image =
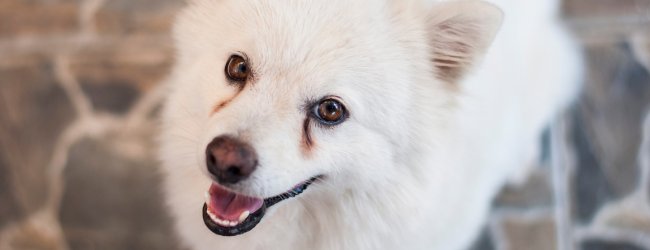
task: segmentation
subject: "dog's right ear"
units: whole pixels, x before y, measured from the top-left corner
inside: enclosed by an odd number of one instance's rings
[[[435,71],[439,78],[452,83],[459,81],[471,67],[475,63],[481,59],[491,44],[502,23],[503,13],[499,8],[486,2],[472,0],[470,1],[452,1],[439,3],[434,5],[428,15],[429,43],[431,48],[431,59],[435,68]]]

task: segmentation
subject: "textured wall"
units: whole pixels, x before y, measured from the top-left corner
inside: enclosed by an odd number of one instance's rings
[[[155,118],[161,97],[160,86],[172,62],[171,40],[168,33],[172,16],[184,4],[178,0],[0,0],[0,249],[178,249],[161,197],[154,153]],[[650,148],[640,146],[650,143],[650,132],[643,134],[643,122],[650,99],[650,2],[646,0],[567,0],[565,7],[566,20],[584,43],[588,62],[588,74],[585,91],[561,124],[554,129],[553,136],[568,143],[549,143],[548,151],[559,151],[566,163],[555,179],[549,159],[540,165],[530,179],[519,185],[505,188],[497,201],[484,235],[474,249],[555,249],[558,245],[580,249],[650,249],[650,211],[649,198]],[[565,197],[564,202],[557,202],[555,193]]]

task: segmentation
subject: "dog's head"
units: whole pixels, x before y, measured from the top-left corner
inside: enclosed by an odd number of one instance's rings
[[[208,192],[203,216],[206,224],[212,231],[221,235],[235,235],[244,233],[256,226],[267,208],[285,199],[298,195],[313,183],[327,192],[354,192],[359,189],[368,190],[399,176],[417,174],[412,166],[420,154],[429,154],[428,146],[450,111],[457,90],[455,85],[486,50],[500,24],[501,14],[497,8],[483,2],[461,1],[425,5],[415,1],[385,1],[225,0],[195,0],[179,16],[175,30],[178,54],[170,95],[165,109],[162,157],[170,173],[169,182],[184,178],[185,183],[204,185],[203,190]]]

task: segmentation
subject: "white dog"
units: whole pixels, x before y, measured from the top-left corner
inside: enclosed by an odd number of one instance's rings
[[[437,1],[395,0],[193,0],[177,19],[175,33],[178,55],[164,112],[160,154],[166,176],[166,192],[177,230],[185,244],[195,249],[461,249],[469,246],[484,222],[491,199],[511,174],[535,160],[538,135],[559,109],[567,105],[578,88],[580,65],[578,51],[555,19],[557,3],[552,0]]]

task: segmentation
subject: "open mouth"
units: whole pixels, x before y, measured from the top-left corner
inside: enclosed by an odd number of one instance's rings
[[[223,236],[236,236],[247,232],[251,230],[260,222],[268,208],[282,201],[299,195],[318,179],[320,177],[314,177],[309,180],[301,183],[285,193],[269,198],[261,198],[246,196],[232,192],[216,184],[212,184],[206,195],[206,202],[203,207],[203,219],[206,226],[214,233]]]

